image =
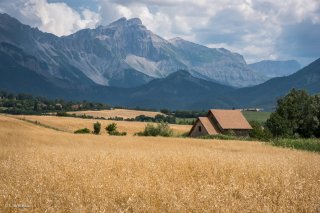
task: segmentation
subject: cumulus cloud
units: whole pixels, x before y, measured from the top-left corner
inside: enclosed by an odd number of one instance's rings
[[[301,59],[306,58],[310,60],[320,57],[319,35],[320,23],[320,0],[288,0],[284,1],[272,0],[158,0],[100,0],[82,1],[82,8],[92,8],[92,4],[96,4],[98,9],[94,11],[88,9],[74,10],[64,3],[49,3],[45,0],[16,0],[16,5],[12,7],[11,0],[1,0],[0,7],[3,11],[7,10],[12,12],[15,6],[17,14],[36,26],[45,31],[53,32],[60,35],[64,35],[86,27],[93,27],[97,24],[105,25],[122,17],[130,18],[139,17],[147,28],[165,38],[179,37],[211,47],[223,47],[243,54],[248,62],[253,62],[264,59]],[[54,0],[55,2],[64,0]]]
[[[168,0],[98,0],[102,5],[101,14],[107,13],[102,19],[106,22],[110,22],[113,20],[124,16],[128,18],[139,17],[148,28],[166,38],[178,36],[211,47],[224,47],[240,53],[244,55],[248,62],[253,62],[265,59],[287,59],[298,58],[296,51],[303,50],[307,57],[311,56],[315,58],[320,56],[318,44],[320,40],[316,29],[320,29],[320,2],[317,0],[289,0],[285,1],[265,0],[259,0],[255,1],[249,0],[178,0],[174,1]],[[305,31],[314,33],[310,42],[318,47],[312,49],[311,45],[303,47],[307,43],[303,40],[311,36],[299,36],[302,25]],[[285,49],[289,42],[294,42],[297,46]],[[308,25],[304,23],[313,23]],[[310,53],[306,53],[309,49]]]
[[[26,24],[36,27],[43,31],[53,33],[59,36],[68,35],[78,30],[85,28],[94,28],[100,20],[100,16],[99,14],[88,9],[83,9],[80,13],[64,3],[49,3],[45,0],[18,0],[13,2],[9,0],[5,0],[0,4],[1,8],[1,12],[5,12],[16,17],[21,21]]]

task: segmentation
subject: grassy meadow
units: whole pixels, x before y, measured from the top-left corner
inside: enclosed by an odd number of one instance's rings
[[[315,153],[280,148],[257,142],[207,140],[183,138],[141,137],[129,135],[122,137],[103,135],[76,135],[69,131],[86,125],[87,119],[74,119],[79,126],[63,117],[59,121],[42,116],[34,119],[67,130],[58,131],[11,117],[0,115],[0,212],[15,212],[19,211],[52,212],[161,212],[165,211],[176,212],[243,212],[320,212],[320,155]],[[134,122],[128,122],[128,129],[135,128]],[[65,128],[70,125],[75,127]]]
[[[308,139],[302,138],[293,139],[287,138],[280,138],[272,141],[272,145],[277,146],[290,148],[295,149],[307,150],[309,151],[320,152],[320,139],[318,138],[312,138]]]
[[[266,122],[266,121],[270,116],[271,112],[260,112],[248,111],[244,111],[242,112],[244,116],[245,116],[248,121],[256,121],[260,123]]]

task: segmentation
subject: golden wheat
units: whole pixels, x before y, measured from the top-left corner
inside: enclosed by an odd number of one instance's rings
[[[136,116],[143,115],[150,117],[154,117],[158,114],[164,115],[160,112],[144,111],[135,110],[121,109],[114,109],[112,110],[108,110],[90,111],[79,111],[69,112],[70,114],[83,115],[89,115],[95,117],[103,117],[107,119],[108,118],[121,117],[126,119],[127,118],[135,118]]]
[[[316,212],[320,210],[320,154],[278,148],[256,142],[245,142],[153,137],[137,137],[132,136],[118,137],[105,135],[77,135],[45,128],[10,117],[0,116],[0,212],[6,212],[23,210],[41,212],[140,212],[256,212]],[[66,118],[60,118],[62,123],[66,122]],[[88,121],[78,119],[79,123]]]
[[[104,129],[108,124],[112,123],[116,123],[119,131],[123,131],[128,133],[128,135],[133,135],[138,132],[143,131],[147,123],[143,122],[123,121],[102,120],[90,119],[85,119],[69,117],[44,116],[32,116],[24,115],[22,116],[13,116],[20,118],[32,121],[36,121],[40,123],[40,124],[44,124],[50,126],[55,127],[64,131],[73,132],[78,129],[82,128],[86,128],[93,129],[93,123],[97,122],[97,121],[101,123],[102,127],[101,134],[107,134]],[[170,128],[173,128],[174,133],[178,135],[190,131],[192,125],[182,125],[170,124]]]

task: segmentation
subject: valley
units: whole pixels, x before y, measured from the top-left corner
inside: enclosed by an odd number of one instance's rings
[[[178,38],[166,40],[147,29],[139,19],[129,19],[123,18],[104,26],[99,26],[94,29],[84,29],[68,36],[58,37],[23,24],[6,14],[0,14],[0,71],[1,75],[0,88],[9,92],[33,94],[46,97],[73,100],[86,100],[105,103],[112,105],[133,108],[149,108],[158,110],[162,108],[200,110],[211,108],[250,108],[254,107],[263,108],[267,111],[272,111],[278,98],[286,94],[293,88],[306,90],[312,94],[319,93],[320,89],[319,59],[299,70],[300,66],[297,61],[263,61],[248,65],[243,56],[223,48],[210,48]]]

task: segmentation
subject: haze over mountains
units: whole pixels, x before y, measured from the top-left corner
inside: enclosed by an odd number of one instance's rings
[[[306,68],[291,76],[264,81],[272,77],[288,75],[296,71],[299,64],[293,61],[281,62],[264,61],[259,63],[248,65],[240,54],[234,53],[222,48],[209,48],[178,38],[166,40],[148,30],[142,23],[140,19],[128,19],[123,18],[106,26],[100,26],[95,29],[85,29],[68,36],[58,37],[52,34],[42,32],[23,24],[6,14],[0,14],[0,89],[46,96],[73,99],[84,99],[105,102],[112,104],[134,107],[189,109],[223,108],[252,106],[272,108],[276,98],[286,93],[289,89],[296,87],[308,89],[312,92],[320,92],[319,85],[314,79],[319,79],[319,60],[310,65],[306,72]],[[268,94],[270,90],[274,91],[272,95]]]
[[[248,66],[255,70],[261,74],[266,76],[269,78],[287,76],[294,73],[300,69],[301,69],[301,65],[296,61],[295,60],[279,61],[275,61],[265,60],[263,61],[251,64]]]

